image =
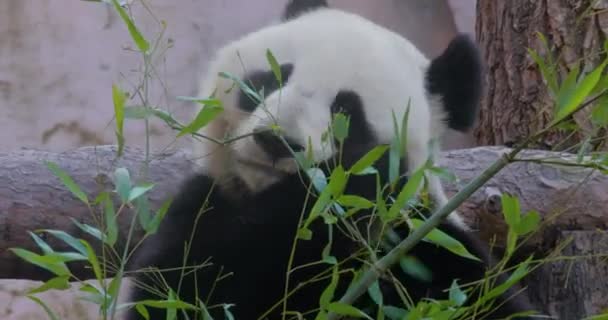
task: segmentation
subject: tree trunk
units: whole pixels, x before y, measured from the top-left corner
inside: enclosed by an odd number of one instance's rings
[[[519,141],[546,126],[552,118],[554,102],[545,86],[539,69],[528,53],[528,48],[535,50],[543,57],[547,53],[537,33],[542,33],[546,38],[553,56],[557,62],[560,78],[564,77],[577,63],[581,63],[580,70],[587,72],[598,65],[608,29],[608,0],[555,0],[545,1],[515,0],[506,1],[486,0],[478,0],[477,6],[476,35],[481,47],[486,65],[486,90],[482,99],[479,123],[474,133],[478,145],[511,145]],[[564,130],[555,130],[535,147],[544,149],[563,150],[581,141],[583,136],[589,135],[588,112],[582,112],[576,115],[574,121],[583,129],[575,134]]]
[[[560,255],[571,257],[579,256],[577,259],[566,259],[544,264],[525,281],[529,287],[528,291],[531,299],[537,306],[543,306],[546,312],[560,319],[582,319],[608,311],[608,299],[606,295],[608,291],[608,269],[606,259],[606,255],[608,251],[608,235],[602,232],[590,231],[563,231],[558,234],[557,241],[566,243]]]

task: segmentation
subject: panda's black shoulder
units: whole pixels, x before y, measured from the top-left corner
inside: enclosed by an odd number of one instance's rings
[[[169,207],[156,232],[149,237],[138,250],[135,261],[133,263],[133,267],[143,267],[149,264],[156,264],[160,259],[162,252],[171,252],[170,255],[174,255],[175,250],[181,250],[183,243],[192,231],[196,217],[204,207],[205,202],[222,202],[221,198],[214,200],[211,198],[218,198],[216,188],[216,183],[213,178],[204,174],[196,173],[184,178],[179,186],[169,198],[170,203]]]
[[[183,218],[191,218],[190,216],[196,213],[202,207],[205,202],[212,198],[217,198],[216,181],[208,175],[197,173],[186,178],[182,183],[178,191],[173,198],[171,205],[171,209],[172,215],[168,216],[169,219],[175,219],[181,216],[187,216]]]

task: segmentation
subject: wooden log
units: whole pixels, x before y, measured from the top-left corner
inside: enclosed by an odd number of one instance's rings
[[[75,219],[82,223],[95,224],[93,217],[85,205],[76,199],[45,166],[44,161],[53,161],[70,174],[89,196],[93,199],[99,191],[112,189],[111,180],[113,171],[120,166],[128,168],[134,180],[142,181],[141,166],[145,157],[141,150],[127,148],[123,157],[116,160],[116,148],[112,146],[86,147],[62,153],[28,150],[0,154],[0,278],[8,278],[41,280],[48,279],[49,274],[23,261],[7,249],[15,247],[38,251],[28,232],[40,229],[57,229],[90,240],[70,219]],[[519,197],[524,211],[535,209],[544,217],[546,226],[531,241],[529,247],[536,249],[553,242],[555,230],[585,230],[606,229],[608,222],[608,177],[592,170],[525,162],[518,162],[509,166],[490,181],[461,206],[460,211],[471,226],[479,230],[483,238],[489,240],[496,238],[499,247],[503,241],[506,227],[500,212],[499,194],[506,193]],[[148,180],[157,184],[150,194],[152,209],[157,208],[175,192],[185,175],[192,173],[195,168],[188,154],[182,150],[152,156]],[[453,194],[481,172],[508,149],[499,147],[481,147],[472,149],[454,150],[443,152],[440,164],[450,169],[460,179],[455,183],[446,183],[448,193]],[[563,159],[563,155],[553,152],[529,150],[523,153],[522,158]],[[120,217],[120,245],[124,241],[131,218],[130,211]],[[75,275],[81,278],[90,278],[90,271],[75,263],[71,268]],[[47,238],[50,245],[59,250],[69,250],[65,245],[53,238]],[[142,232],[135,232],[136,239],[131,243],[136,243]]]
[[[144,179],[140,169],[145,157],[140,149],[127,149],[123,157],[116,160],[116,148],[112,146],[82,148],[62,153],[26,150],[0,154],[0,278],[15,278],[0,280],[0,294],[9,294],[11,300],[1,314],[9,319],[22,319],[31,315],[33,305],[12,288],[31,287],[39,284],[23,279],[48,280],[48,274],[18,258],[6,249],[16,247],[38,251],[27,231],[46,228],[63,230],[75,236],[92,240],[72,224],[72,218],[84,223],[94,224],[93,217],[84,204],[74,197],[45,166],[44,161],[53,161],[70,174],[92,199],[100,190],[111,190],[111,173],[118,167],[128,167],[134,181],[151,181],[157,184],[150,194],[153,210],[173,194],[183,178],[195,169],[188,153],[179,151],[156,155],[151,160],[148,179]],[[568,256],[595,254],[606,254],[606,235],[595,229],[606,229],[608,222],[608,177],[594,170],[538,163],[539,159],[555,161],[573,161],[574,156],[544,151],[527,150],[520,157],[531,162],[517,162],[509,166],[486,184],[459,208],[466,221],[488,241],[496,238],[499,248],[504,242],[506,227],[501,215],[500,195],[506,193],[520,197],[522,211],[537,210],[543,217],[543,228],[524,247],[535,252],[551,250],[562,240],[572,236],[574,240],[561,253]],[[528,291],[536,305],[557,319],[580,319],[605,309],[608,293],[608,268],[604,257],[590,259],[560,260],[542,266],[527,279]],[[459,179],[454,183],[445,183],[449,194],[455,193],[509,149],[498,147],[479,148],[447,151],[442,154],[439,164],[450,169]],[[45,295],[45,302],[61,313],[72,308],[82,308],[80,315],[95,315],[97,306],[89,304],[76,307],[77,290],[66,292],[52,292]],[[132,213],[126,211],[120,219],[121,230],[119,243],[123,244]],[[76,264],[70,266],[77,277],[84,279],[92,277],[89,270]],[[52,237],[48,241],[57,250],[68,249]],[[135,242],[142,233],[137,232]]]
[[[45,161],[51,161],[56,163],[71,176],[91,200],[101,191],[113,190],[112,179],[115,168],[124,167],[128,169],[133,181],[154,181],[158,186],[149,194],[153,208],[157,208],[179,186],[181,178],[192,171],[192,162],[181,152],[154,155],[150,162],[148,179],[144,179],[141,169],[145,156],[141,150],[127,149],[124,155],[117,160],[115,146],[101,146],[99,147],[86,147],[60,153],[31,150],[24,150],[7,153],[0,153],[0,278],[10,278],[40,280],[48,279],[50,274],[16,257],[8,248],[19,247],[39,252],[28,232],[40,229],[52,229],[63,230],[76,237],[86,239],[92,244],[98,243],[72,223],[73,218],[81,223],[97,225],[89,209],[69,192],[45,165]],[[127,210],[126,214],[121,214],[118,221],[120,228],[118,244],[124,243],[131,220],[131,212]],[[81,278],[91,278],[91,272],[80,264],[74,263],[70,265],[74,275]],[[43,238],[58,251],[70,249],[64,243],[52,237]],[[141,230],[136,229],[135,242],[142,236]],[[99,246],[94,247],[99,251]]]

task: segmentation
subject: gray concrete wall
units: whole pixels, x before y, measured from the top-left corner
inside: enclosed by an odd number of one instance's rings
[[[99,3],[69,0],[0,0],[0,152],[25,147],[59,151],[84,145],[114,143],[113,110],[110,85],[117,83],[128,89],[140,79],[141,73],[135,71],[140,65],[140,56],[123,48],[132,44],[124,25],[117,14],[109,7]],[[174,96],[195,95],[199,72],[205,68],[208,57],[220,45],[267,23],[278,16],[285,0],[152,0],[150,6],[156,15],[168,23],[167,36],[175,42],[163,60],[155,61],[161,85],[157,80],[151,88],[152,103],[168,108],[179,117],[188,116],[191,106],[175,100]],[[431,56],[441,51],[456,31],[450,8],[444,0],[332,0],[332,5],[361,14],[409,37]],[[151,127],[152,147],[157,150],[186,143],[172,144],[174,134],[155,121]],[[133,10],[138,24],[148,36],[153,36],[159,29],[158,25],[136,0]],[[142,122],[126,122],[127,144],[142,146],[145,137]]]

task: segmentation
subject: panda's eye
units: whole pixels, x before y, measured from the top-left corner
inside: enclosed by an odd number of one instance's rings
[[[263,92],[263,96],[267,96],[279,89],[280,84],[272,71],[268,70],[269,71],[255,71],[250,73],[244,77],[243,82],[258,93]],[[258,101],[241,90],[239,90],[238,106],[242,111],[253,112],[258,107]],[[281,64],[280,67],[281,75],[283,86],[288,81],[293,69],[293,64]]]

